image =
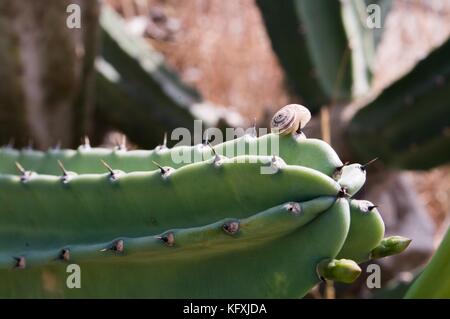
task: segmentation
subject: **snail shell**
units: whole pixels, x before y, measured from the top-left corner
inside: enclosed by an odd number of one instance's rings
[[[276,113],[273,117],[271,121],[271,128],[272,132],[282,135],[286,135],[297,131],[305,126],[309,122],[311,118],[311,114],[309,110],[305,107],[301,105],[297,104],[290,104],[285,106]]]

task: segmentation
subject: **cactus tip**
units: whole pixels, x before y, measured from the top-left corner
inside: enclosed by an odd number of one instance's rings
[[[391,236],[383,239],[377,247],[373,249],[370,255],[371,259],[376,259],[385,257],[398,254],[404,251],[408,247],[412,240],[408,238],[400,236]]]

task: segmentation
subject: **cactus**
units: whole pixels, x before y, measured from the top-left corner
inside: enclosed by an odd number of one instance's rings
[[[202,119],[206,126],[219,126],[219,121],[223,121],[226,126],[242,125],[242,119],[238,114],[231,112],[234,119],[226,113],[218,111],[219,108],[204,102],[198,91],[182,82],[177,73],[166,64],[162,55],[155,50],[144,38],[133,36],[126,32],[124,21],[113,9],[105,5],[101,10],[100,23],[102,30],[102,46],[101,55],[96,62],[96,82],[98,91],[97,102],[97,121],[126,133],[133,142],[145,147],[157,144],[157,137],[162,135],[165,130],[172,130],[178,127],[184,127],[192,130],[194,126],[194,119]],[[150,128],[152,134],[148,134]]]
[[[348,135],[352,148],[361,158],[366,160],[375,155],[381,157],[384,163],[391,166],[412,169],[425,169],[445,163],[449,160],[450,135],[448,131],[450,126],[450,114],[449,101],[450,83],[449,79],[450,71],[448,60],[450,53],[450,40],[447,40],[444,44],[435,50],[425,59],[421,61],[408,73],[383,91],[355,114],[348,128]]]
[[[208,144],[167,148],[164,144],[151,151],[127,151],[124,142],[113,150],[90,147],[88,143],[75,150],[51,150],[43,152],[26,149],[18,151],[9,147],[0,150],[0,201],[2,205],[0,212],[0,278],[5,284],[0,287],[0,296],[11,297],[37,296],[42,297],[207,297],[302,297],[321,279],[350,283],[357,278],[362,269],[355,263],[400,252],[388,243],[399,242],[391,239],[382,240],[384,225],[376,210],[364,201],[347,200],[364,185],[366,165],[342,163],[332,148],[326,142],[307,138],[293,127],[291,135],[268,134],[258,137],[249,134],[213,147]],[[84,289],[74,290],[65,287],[65,267],[68,262],[75,262],[83,268]],[[174,155],[192,155],[195,163],[175,163]],[[57,286],[50,289],[40,280],[48,275]],[[18,167],[19,175],[5,173],[13,163]],[[279,156],[262,154],[277,145]],[[221,276],[211,275],[212,268]],[[252,287],[242,285],[252,280]],[[133,276],[122,276],[128,270]]]
[[[446,299],[450,298],[450,282],[447,275],[450,273],[450,228],[449,228],[438,249],[423,271],[414,282],[406,294],[405,298],[446,298]]]
[[[277,56],[279,61],[285,72],[288,86],[292,92],[302,98],[304,104],[309,105],[312,111],[316,111],[323,105],[327,103],[328,98],[323,89],[320,85],[315,74],[313,62],[308,51],[306,35],[303,29],[302,24],[297,14],[294,0],[279,1],[263,0],[256,1],[262,15],[268,35],[271,41],[272,47]]]
[[[319,280],[315,270],[316,264],[325,258],[333,258],[341,247],[349,225],[348,203],[344,198],[336,202],[331,208],[306,225],[291,234],[251,249],[226,253],[220,253],[206,257],[191,258],[190,253],[180,254],[179,258],[165,258],[155,260],[142,249],[137,250],[135,256],[129,255],[125,244],[123,253],[111,251],[80,263],[83,279],[81,289],[66,289],[65,284],[65,264],[57,261],[50,265],[19,270],[0,270],[2,281],[0,295],[11,297],[23,296],[68,297],[172,297],[185,298],[208,297],[298,297],[303,295]],[[50,288],[42,284],[42,276],[49,278],[56,284]],[[164,247],[176,254],[176,247]],[[327,231],[327,236],[323,236],[323,231]]]
[[[22,221],[34,222],[40,220],[40,227],[27,235],[30,239],[20,238],[21,242],[30,240],[39,232],[50,232],[55,227],[77,236],[87,236],[93,234],[109,220],[110,235],[127,236],[135,233],[144,234],[150,231],[159,232],[165,230],[164,224],[173,227],[199,226],[211,222],[211,218],[218,220],[229,216],[230,212],[239,213],[236,218],[246,217],[248,214],[289,201],[305,201],[321,196],[336,196],[341,188],[335,181],[321,173],[305,167],[285,165],[280,159],[274,163],[272,157],[252,157],[212,160],[187,165],[176,170],[163,166],[160,171],[123,173],[115,170],[105,174],[91,174],[70,176],[66,179],[56,176],[30,174],[26,172],[21,176],[1,175],[0,184],[2,189],[1,202],[5,205],[0,212],[5,219],[1,226],[4,230],[1,236],[7,236],[8,230],[15,232],[24,232],[24,237],[29,224]],[[274,167],[274,174],[261,174],[260,168]],[[83,228],[83,234],[76,234],[72,222]],[[53,201],[44,201],[50,194],[58,200]],[[133,219],[126,218],[131,209],[133,213]],[[61,211],[65,212],[64,218],[59,218]],[[254,162],[239,163],[246,160]]]
[[[360,95],[368,91],[371,79],[371,74],[374,51],[374,36],[373,31],[365,26],[366,12],[359,1],[329,1],[325,0],[313,1],[292,0],[280,1],[258,0],[257,3],[261,11],[272,46],[280,62],[286,73],[289,84],[295,93],[303,99],[306,104],[310,105],[312,111],[316,112],[320,107],[331,102],[350,100],[352,95]]]
[[[345,239],[350,223],[347,199],[339,199],[328,212],[323,212],[332,205],[340,186],[329,177],[307,168],[277,164],[277,173],[268,175],[260,174],[259,168],[266,163],[274,165],[272,158],[259,158],[263,163],[242,163],[238,157],[230,160],[222,159],[220,165],[214,160],[191,164],[173,171],[165,168],[160,172],[122,174],[116,171],[101,175],[74,175],[67,181],[55,176],[33,175],[16,176],[2,175],[0,181],[2,185],[2,201],[8,209],[1,209],[3,222],[0,232],[8,249],[2,255],[2,265],[7,267],[27,268],[22,276],[13,270],[4,269],[2,278],[12,276],[16,284],[42,289],[37,274],[47,271],[52,273],[64,265],[51,265],[58,259],[80,260],[83,270],[89,276],[101,267],[107,267],[107,279],[122,267],[108,264],[127,265],[127,270],[143,274],[146,282],[164,286],[163,295],[176,296],[267,296],[272,293],[289,296],[304,295],[319,279],[315,273],[315,264],[324,258],[335,258]],[[89,287],[83,292],[84,296],[93,296],[130,293],[128,280],[107,280],[103,282],[100,278],[95,285],[99,290]],[[261,207],[270,207],[269,202],[283,202],[285,198],[300,199],[317,198],[303,204],[289,203],[252,216]],[[253,288],[243,290],[237,279],[247,277],[251,274],[263,280]],[[134,282],[138,290],[133,293],[142,296],[158,296],[162,293],[148,287],[139,293],[139,284]],[[290,280],[278,291],[271,288],[276,284],[278,271]],[[279,244],[285,246],[291,256],[287,262],[280,262]],[[211,287],[211,279],[205,269],[217,269],[221,274]],[[154,225],[148,225],[142,216],[154,211]],[[1,295],[11,296],[15,291],[10,282],[3,286],[12,289],[3,291]],[[53,203],[43,203],[49,192],[59,200]],[[272,266],[260,269],[257,259]],[[314,239],[314,246],[304,250],[307,241]],[[211,197],[203,191],[208,188],[215,194],[224,194]],[[123,253],[125,261],[118,262],[116,254]],[[167,231],[169,224],[176,228],[189,227],[185,230],[175,229]],[[327,229],[328,237],[319,236],[321,230]],[[267,191],[256,191],[257,185],[263,185]],[[204,227],[213,219],[218,220],[228,218]],[[167,247],[167,256],[161,252],[165,245],[174,247]],[[20,233],[20,238],[11,236],[11,232]],[[198,190],[191,187],[201,181]],[[58,218],[62,210],[66,210],[63,218]],[[322,212],[326,218],[315,217]],[[34,224],[32,233],[26,229]],[[148,236],[153,231],[158,237]],[[178,289],[189,285],[190,289]],[[131,209],[133,218],[128,218]],[[172,201],[166,199],[175,195]],[[143,198],[149,198],[144,205]],[[298,218],[297,222],[288,218]],[[82,235],[77,229],[83,229]]]

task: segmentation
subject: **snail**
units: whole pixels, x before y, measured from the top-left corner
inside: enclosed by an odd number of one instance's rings
[[[290,104],[285,106],[276,113],[273,117],[271,121],[271,128],[272,132],[282,135],[286,135],[291,133],[298,132],[309,122],[311,118],[311,114],[309,110],[305,107],[301,105],[297,104]]]

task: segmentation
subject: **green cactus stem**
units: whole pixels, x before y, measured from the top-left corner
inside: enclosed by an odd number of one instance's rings
[[[441,243],[438,249],[423,271],[416,280],[406,294],[405,298],[450,298],[450,282],[448,276],[450,272],[450,229],[448,229],[446,234]]]
[[[93,298],[103,297],[198,298],[296,298],[305,295],[319,280],[316,273],[316,265],[325,258],[333,259],[342,247],[349,228],[350,220],[348,203],[346,199],[338,199],[333,206],[304,225],[283,236],[246,249],[225,251],[204,244],[202,250],[217,249],[217,253],[194,256],[188,247],[177,247],[177,234],[175,233],[172,241],[167,237],[165,242],[152,240],[152,244],[158,245],[158,250],[168,252],[167,258],[155,258],[141,242],[130,243],[127,238],[110,243],[110,250],[93,253],[91,257],[78,261],[75,251],[69,255],[81,268],[81,289],[69,289],[66,285],[67,274],[65,258],[67,251],[60,250],[60,259],[46,265],[29,267],[23,256],[18,256],[14,265],[23,265],[25,269],[0,269],[1,284],[0,289],[0,297]],[[245,241],[245,233],[238,237],[220,232],[224,241],[236,241],[236,246]],[[176,256],[178,248],[185,258],[170,258],[169,252]],[[195,236],[191,237],[187,233],[185,238],[201,240]],[[302,219],[302,213],[290,217]],[[30,242],[29,251],[33,250],[35,245]],[[78,242],[85,242],[89,239],[85,237]],[[104,228],[98,228],[99,232],[104,232]],[[104,248],[103,243],[98,249]]]
[[[306,201],[322,196],[336,196],[341,187],[328,176],[306,167],[285,165],[280,159],[273,161],[274,157],[246,156],[229,159],[221,158],[219,162],[214,159],[185,166],[178,169],[163,167],[158,171],[124,173],[113,169],[105,174],[64,175],[56,176],[34,174],[25,170],[22,176],[0,175],[0,199],[2,203],[0,233],[0,245],[4,242],[11,246],[12,242],[20,246],[32,242],[38,237],[44,242],[51,243],[60,238],[70,238],[76,240],[95,238],[99,241],[106,240],[120,236],[143,236],[149,232],[158,233],[170,228],[180,228],[200,226],[228,217],[233,213],[235,218],[244,218],[255,212],[290,201]],[[261,169],[270,169],[273,174],[261,174]],[[99,228],[103,228],[102,237],[96,238]],[[76,231],[83,228],[83,232]]]
[[[450,120],[449,94],[450,90],[450,66],[448,58],[450,54],[450,39],[432,52],[404,76],[385,89],[360,109],[355,115],[351,121],[347,131],[349,140],[353,150],[361,159],[366,160],[378,155],[387,166],[411,169],[427,169],[448,162],[450,158],[450,136],[449,132]]]
[[[153,150],[139,150],[127,151],[124,143],[118,145],[115,149],[97,148],[91,147],[88,141],[76,150],[60,149],[51,149],[45,152],[26,149],[16,150],[8,146],[0,148],[0,173],[19,174],[15,166],[15,162],[19,162],[25,168],[41,174],[57,175],[61,173],[56,161],[60,160],[68,170],[81,174],[86,173],[97,173],[104,172],[104,168],[100,161],[103,160],[116,169],[127,172],[138,171],[145,171],[155,169],[152,160],[164,166],[178,168],[189,163],[197,162],[212,158],[214,154],[209,146],[205,144],[200,144],[193,146],[177,146],[169,149],[164,143]],[[343,165],[335,151],[326,143],[318,139],[308,139],[301,135],[280,136],[275,134],[268,134],[257,138],[249,134],[214,146],[214,150],[217,154],[229,157],[233,157],[241,155],[271,155],[274,149],[288,164],[304,166],[317,170],[331,177],[336,168]]]
[[[366,179],[366,170],[368,166],[377,160],[376,158],[363,165],[359,164],[345,164],[337,168],[333,175],[333,177],[347,192],[349,196],[353,196],[362,188],[365,183]]]
[[[376,206],[371,202],[364,200],[355,200],[353,198],[350,202],[350,211],[351,221],[349,233],[344,245],[337,258],[345,258],[353,260],[359,263],[369,260],[371,251],[379,245],[383,238],[385,230],[385,226],[381,216]]]
[[[349,100],[352,95],[360,95],[366,93],[370,86],[371,74],[374,52],[374,31],[366,26],[367,13],[364,5],[357,1],[349,0],[340,2],[323,0],[315,1],[289,0],[281,1],[259,0],[257,2],[262,14],[273,49],[286,73],[288,81],[293,91],[309,105],[312,112],[316,112],[323,105],[332,102]]]
[[[55,242],[50,246],[46,247],[33,244],[33,249],[13,247],[13,251],[3,250],[0,254],[0,268],[10,268],[18,267],[18,259],[21,263],[21,268],[26,268],[53,263],[58,260],[76,262],[118,253],[125,253],[131,260],[137,254],[143,251],[150,257],[155,260],[171,258],[191,258],[198,255],[212,255],[232,250],[247,249],[288,234],[305,225],[330,208],[337,199],[333,197],[320,197],[310,201],[302,202],[289,202],[272,208],[243,219],[227,218],[205,226],[167,230],[161,233],[150,236],[131,238],[124,237],[116,238],[108,242],[98,243],[63,245],[66,239],[60,239],[61,247],[55,247]],[[175,249],[166,249],[166,245]]]

